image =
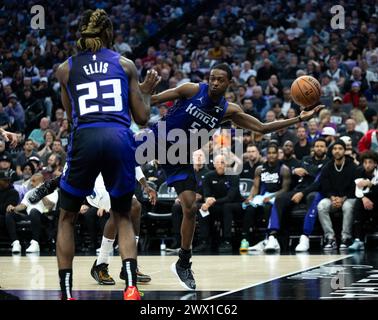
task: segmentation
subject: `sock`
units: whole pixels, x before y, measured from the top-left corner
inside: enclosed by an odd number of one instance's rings
[[[136,244],[137,246],[139,241],[139,236],[135,236]]]
[[[59,272],[60,283],[62,298],[62,300],[66,300],[68,298],[72,298],[72,269],[60,269]]]
[[[192,251],[190,250],[186,250],[182,248],[181,248],[179,252],[179,258],[178,263],[180,267],[184,268],[188,268],[190,265],[190,259],[192,256]]]
[[[99,254],[96,265],[103,264],[101,263],[109,264],[109,255],[111,250],[113,250],[113,244],[115,240],[116,239],[109,239],[103,236]]]
[[[136,286],[137,278],[137,260],[135,259],[124,259],[122,262],[123,270],[125,278],[126,290],[128,286]]]

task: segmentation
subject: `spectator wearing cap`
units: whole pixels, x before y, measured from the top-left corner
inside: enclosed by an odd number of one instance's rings
[[[17,179],[17,175],[15,171],[12,169],[13,163],[11,156],[8,154],[3,154],[0,158],[0,170],[7,170],[12,180],[13,181],[15,181]]]
[[[356,131],[356,122],[354,119],[350,118],[346,120],[345,125],[345,133],[342,134],[351,137],[352,141],[352,144],[353,148],[356,148],[358,144],[358,143],[363,136],[363,135],[360,131]]]
[[[33,140],[29,139],[26,139],[23,145],[23,151],[20,152],[17,157],[16,162],[16,171],[18,176],[22,176],[22,167],[28,160],[31,156],[37,156],[37,152],[34,149],[34,145]]]
[[[322,129],[321,136],[323,137],[327,144],[327,147],[331,146],[336,140],[337,134],[334,128],[332,127],[325,127]]]
[[[8,116],[10,120],[11,125],[14,131],[22,131],[24,130],[25,120],[25,115],[24,110],[20,103],[19,103],[16,95],[12,93],[12,94],[9,95],[8,99],[8,103],[6,107],[4,109],[5,112]]]
[[[345,155],[351,157],[354,161],[354,162],[357,166],[360,164],[358,158],[359,158],[358,155],[352,145],[352,139],[348,136],[340,136],[340,140],[341,140],[345,143],[346,147],[346,150]]]
[[[45,117],[43,117],[40,121],[40,126],[38,129],[34,129],[30,134],[28,138],[32,140],[37,148],[44,143],[44,135],[49,126],[49,119]]]
[[[320,192],[324,195],[324,199],[320,201],[317,207],[320,222],[325,236],[326,242],[323,250],[333,250],[337,248],[336,241],[336,236],[331,219],[331,214],[337,211],[342,211],[342,227],[340,249],[347,249],[352,242],[353,207],[355,202],[354,187],[354,182],[357,172],[357,167],[351,158],[345,156],[346,146],[344,142],[339,139],[332,145],[332,158],[323,168],[320,175]]]
[[[155,123],[164,118],[168,111],[168,108],[167,103],[162,103],[158,105],[158,109],[159,113],[156,115],[151,117],[149,121],[150,126],[151,125]]]
[[[336,125],[339,130],[344,124],[348,116],[343,110],[342,112],[342,98],[338,96],[333,97],[333,101],[331,109],[331,117],[330,122]]]
[[[10,176],[8,171],[4,170],[0,170],[0,230],[2,230],[5,225],[5,221],[6,209],[9,205],[15,206],[18,204],[19,200],[19,196],[18,192],[14,189],[11,176]]]
[[[44,182],[42,174],[36,173],[31,178],[30,184],[31,182],[32,189],[27,192],[19,205],[9,205],[6,210],[6,227],[12,242],[12,253],[17,253],[21,251],[21,247],[16,229],[16,221],[31,221],[32,238],[29,246],[26,250],[26,253],[35,253],[40,251],[39,240],[40,242],[41,219],[48,219],[46,214],[55,209],[58,201],[58,193],[56,189],[52,194],[45,197],[35,204],[31,204],[28,199],[33,192],[35,188],[39,187]]]
[[[27,160],[30,161],[34,166],[36,174],[37,173],[42,170],[43,164],[39,157],[37,156],[32,156]]]
[[[350,103],[354,106],[353,107],[357,108],[359,104],[359,100],[361,93],[361,83],[357,81],[354,81],[351,86],[351,87],[350,91],[346,92],[346,93],[343,98],[343,102],[346,103]]]
[[[29,161],[24,164],[21,169],[22,169],[22,175],[19,180],[15,181],[14,183],[14,187],[17,191],[18,192],[20,197],[20,201],[21,201],[26,193],[30,188],[30,179],[33,174],[34,176],[35,171],[33,163]]]

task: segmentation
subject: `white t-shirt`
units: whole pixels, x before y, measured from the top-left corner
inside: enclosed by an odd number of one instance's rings
[[[34,189],[30,189],[25,195],[21,202],[23,204],[27,207],[26,210],[28,215],[29,215],[32,209],[37,209],[39,212],[44,213],[49,211],[44,205],[42,200],[41,200],[35,204],[31,204],[28,199],[30,195],[34,192]],[[54,208],[53,206],[52,210],[56,210],[56,205],[58,201],[58,192],[56,189],[55,191],[47,196],[46,197],[48,200],[54,203]]]

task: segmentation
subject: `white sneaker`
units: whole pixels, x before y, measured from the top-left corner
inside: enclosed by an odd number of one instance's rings
[[[264,249],[264,252],[270,253],[274,253],[280,251],[280,246],[278,241],[273,235],[269,236],[268,241]]]
[[[40,250],[39,243],[37,241],[33,240],[31,240],[30,245],[26,250],[26,253],[30,253],[39,252]]]
[[[20,253],[21,251],[21,246],[19,240],[15,240],[11,245],[12,249],[11,248],[12,253]]]
[[[308,251],[310,247],[309,238],[307,236],[303,235],[301,235],[299,243],[296,247],[295,250],[297,252],[306,252]]]
[[[267,243],[267,240],[262,240],[264,241],[261,241],[255,245],[251,247],[248,248],[249,251],[263,251]]]

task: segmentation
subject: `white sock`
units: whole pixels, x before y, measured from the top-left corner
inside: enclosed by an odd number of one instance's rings
[[[139,236],[135,236],[136,244],[137,246],[139,241]]]
[[[102,264],[103,263],[108,264],[109,262],[109,256],[110,252],[113,248],[113,244],[115,240],[116,239],[109,239],[103,236],[99,254],[96,265]]]

